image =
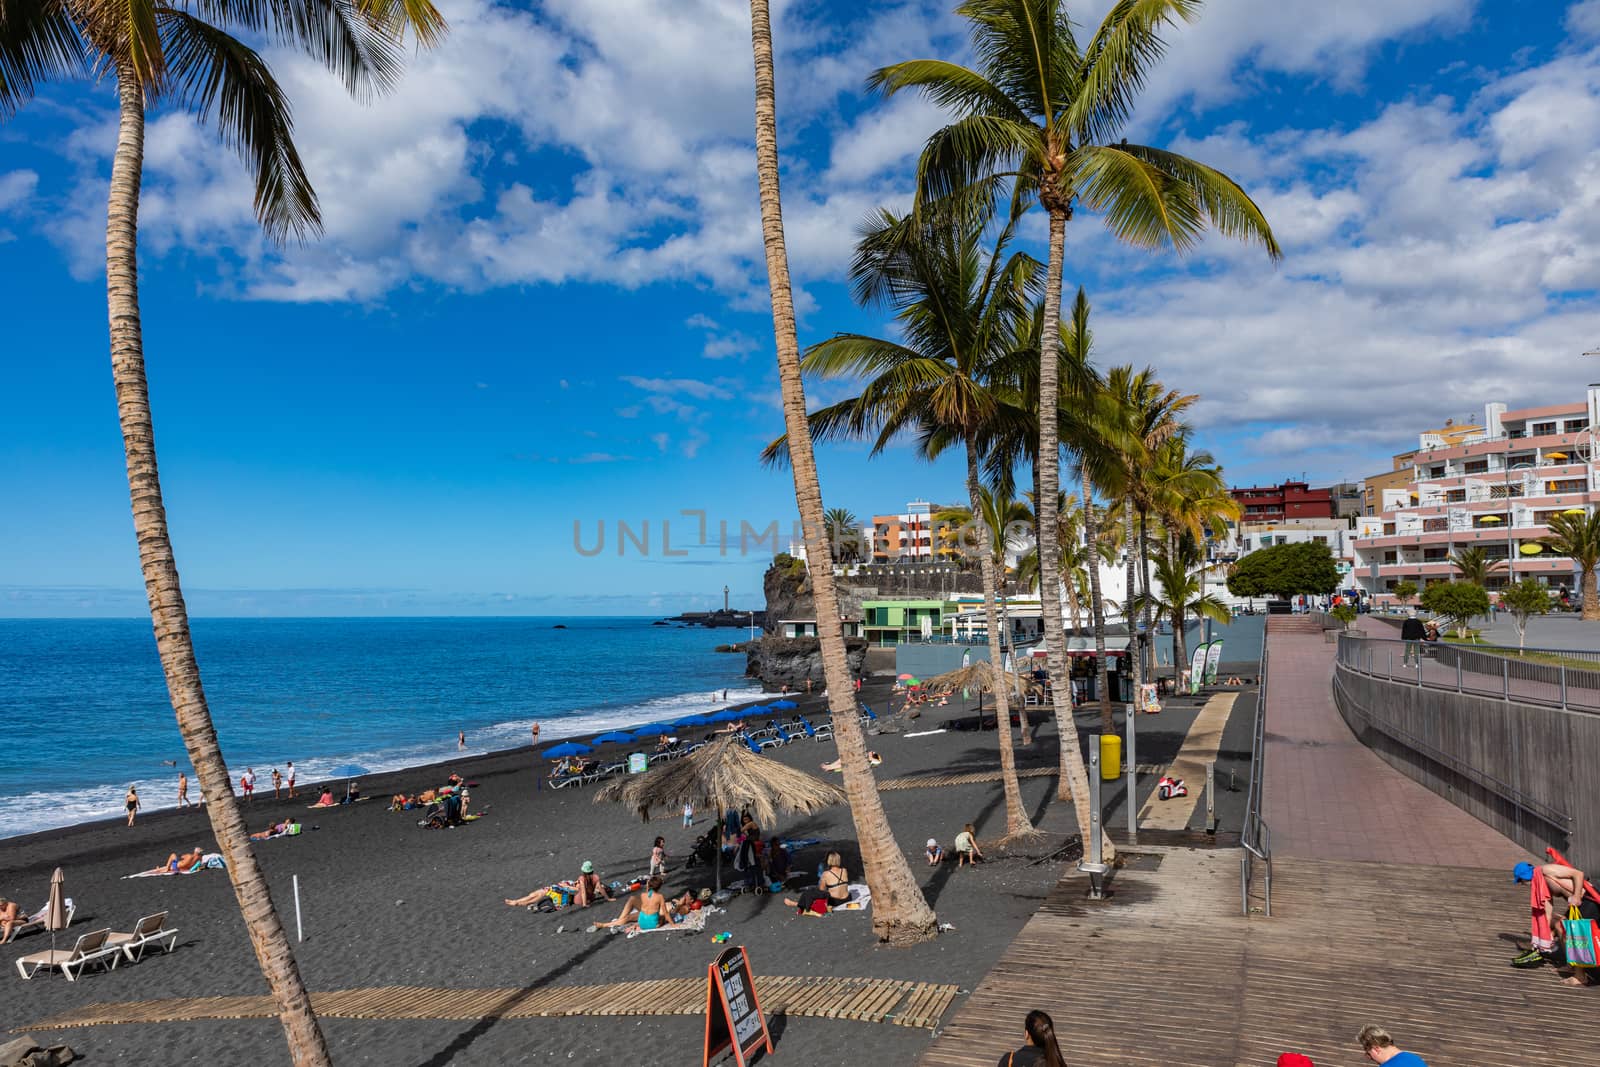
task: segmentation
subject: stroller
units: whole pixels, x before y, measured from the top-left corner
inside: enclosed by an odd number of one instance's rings
[[[696,839],[691,854],[686,862],[686,867],[707,866],[714,864],[716,857],[716,845],[713,840],[714,831],[709,831]]]

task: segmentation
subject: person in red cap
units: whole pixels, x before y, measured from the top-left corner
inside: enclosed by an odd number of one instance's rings
[[[1305,1055],[1296,1053],[1285,1053],[1280,1055],[1277,1061],[1277,1067],[1315,1067],[1313,1061]]]

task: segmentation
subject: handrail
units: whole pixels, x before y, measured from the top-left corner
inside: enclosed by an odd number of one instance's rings
[[[1558,650],[1530,649],[1525,652],[1555,658],[1555,664],[1517,654],[1517,649],[1447,643],[1425,644],[1353,633],[1340,634],[1336,661],[1344,669],[1405,685],[1498,698],[1584,714],[1600,713],[1600,662],[1588,667],[1589,650]]]
[[[1253,742],[1246,807],[1241,835],[1241,844],[1243,849],[1241,899],[1242,913],[1248,917],[1250,910],[1249,896],[1255,860],[1260,860],[1265,866],[1265,915],[1271,916],[1272,857],[1270,827],[1260,814],[1263,797],[1264,745],[1268,682],[1268,653],[1264,642],[1258,673],[1258,686],[1253,733]]]

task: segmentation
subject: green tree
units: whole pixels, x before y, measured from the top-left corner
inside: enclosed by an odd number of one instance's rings
[[[1418,590],[1416,584],[1408,580],[1396,582],[1392,589],[1392,593],[1403,607],[1413,598],[1417,595]]]
[[[40,82],[55,78],[104,77],[115,84],[120,113],[107,202],[106,275],[111,361],[136,538],[160,662],[178,724],[259,965],[271,989],[293,1062],[304,1067],[329,1063],[328,1050],[281,922],[252,851],[202,685],[165,512],[146,375],[138,285],[138,216],[147,110],[165,106],[187,111],[203,122],[214,122],[223,143],[238,152],[254,180],[254,210],[271,239],[307,237],[320,230],[318,202],[294,144],[289,103],[263,58],[235,32],[303,49],[359,94],[390,88],[400,71],[400,35],[408,28],[426,45],[444,33],[444,20],[427,0],[380,0],[359,4],[338,0],[280,3],[258,0],[190,5],[171,0],[130,0],[115,4],[52,0],[0,0],[0,118],[8,118],[32,98]]]
[[[1585,514],[1558,513],[1547,521],[1549,533],[1541,542],[1548,550],[1573,560],[1579,572],[1582,601],[1582,618],[1587,621],[1600,621],[1600,597],[1597,593],[1597,569],[1600,565],[1600,510],[1593,510]]]
[[[1440,618],[1453,619],[1458,637],[1466,638],[1470,618],[1489,613],[1489,596],[1481,586],[1465,582],[1438,582],[1429,585],[1421,595],[1422,607]]]
[[[1552,599],[1546,586],[1535,578],[1524,578],[1522,581],[1503,590],[1499,599],[1499,606],[1511,614],[1519,639],[1519,648],[1525,647],[1526,630],[1530,617],[1547,613],[1552,608]]]
[[[952,197],[989,198],[1006,188],[1037,199],[1049,215],[1049,240],[1041,337],[1052,340],[1059,332],[1067,221],[1080,206],[1100,213],[1115,238],[1138,247],[1188,250],[1210,225],[1225,234],[1259,242],[1274,259],[1281,254],[1264,216],[1242,188],[1220,172],[1173,152],[1130,143],[1121,136],[1138,93],[1166,48],[1160,32],[1176,21],[1197,18],[1201,0],[1118,0],[1085,45],[1079,43],[1062,0],[968,0],[956,9],[969,23],[977,70],[942,60],[914,60],[879,69],[868,83],[888,94],[917,89],[955,115],[955,122],[932,135],[918,160],[918,204],[925,205]],[[1055,510],[1059,492],[1060,437],[1057,419],[1043,415],[1059,396],[1057,357],[1048,343],[1040,347],[1037,485],[1042,586],[1053,593],[1061,581]],[[1067,677],[1066,647],[1058,598],[1047,594],[1042,601],[1050,669],[1056,679]],[[1110,703],[1100,656],[1102,707]]]
[[[1189,618],[1209,619],[1226,624],[1232,615],[1219,598],[1203,591],[1202,575],[1205,562],[1202,551],[1192,537],[1185,534],[1152,554],[1154,584],[1161,592],[1139,593],[1135,603],[1141,610],[1147,607],[1168,618],[1173,624],[1173,649],[1175,669],[1180,675],[1187,660],[1185,627]]]
[[[1338,587],[1339,572],[1328,545],[1322,542],[1311,541],[1276,545],[1256,550],[1238,560],[1227,579],[1227,587],[1233,595],[1247,597],[1270,596],[1282,599],[1301,594],[1329,594]]]
[[[1022,417],[1014,390],[993,382],[992,369],[1015,351],[1027,331],[1038,264],[1030,256],[1010,250],[1016,213],[1001,226],[992,246],[987,246],[985,220],[975,215],[903,217],[884,210],[864,227],[850,271],[854,295],[864,305],[893,311],[898,341],[847,332],[817,343],[806,352],[802,369],[822,377],[860,381],[861,393],[810,414],[811,434],[818,439],[871,439],[875,456],[904,434],[914,435],[922,455],[930,461],[952,446],[964,450],[970,516],[991,520],[974,522],[991,661],[998,667],[1003,661],[997,603],[1004,522],[992,525],[999,515],[985,516],[985,499],[980,477],[985,448],[996,420]],[[1020,794],[1010,727],[1010,695],[1002,685],[995,690],[1000,761],[1007,814],[1008,838],[1034,833]],[[774,442],[764,455],[769,461],[782,456],[782,442]]]
[[[880,939],[903,945],[937,936],[937,920],[893,835],[868,761],[864,736],[859,724],[825,525],[823,503],[808,419],[783,225],[777,141],[774,64],[768,0],[751,0],[752,48],[754,61],[757,171],[765,259],[767,267],[788,455],[798,511],[805,533],[808,555],[816,564],[811,569],[819,642],[846,794],[849,799],[865,875],[873,896],[873,929]]]
[[[846,563],[858,562],[864,557],[860,522],[856,515],[845,508],[833,508],[826,510],[824,518],[828,538],[833,549],[835,562]]]
[[[1486,587],[1491,573],[1503,562],[1489,557],[1486,547],[1479,545],[1472,545],[1458,550],[1450,562],[1460,574],[1462,581]]]
[[[1343,603],[1334,607],[1330,613],[1336,620],[1340,622],[1343,629],[1348,630],[1358,617],[1358,613],[1354,605]]]

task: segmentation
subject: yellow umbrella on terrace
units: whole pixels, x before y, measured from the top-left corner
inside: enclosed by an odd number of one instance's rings
[[[1574,507],[1573,508],[1565,509],[1561,514],[1572,515],[1588,515],[1587,509]]]
[[[1519,551],[1522,555],[1533,556],[1542,553],[1543,547],[1537,543],[1524,543],[1519,547]]]
[[[1503,520],[1496,516],[1492,515],[1481,516],[1479,521],[1484,524],[1497,524],[1502,522]]]
[[[1554,460],[1564,460],[1568,458],[1567,454],[1559,452],[1553,452],[1549,453],[1546,453],[1546,458]]]

